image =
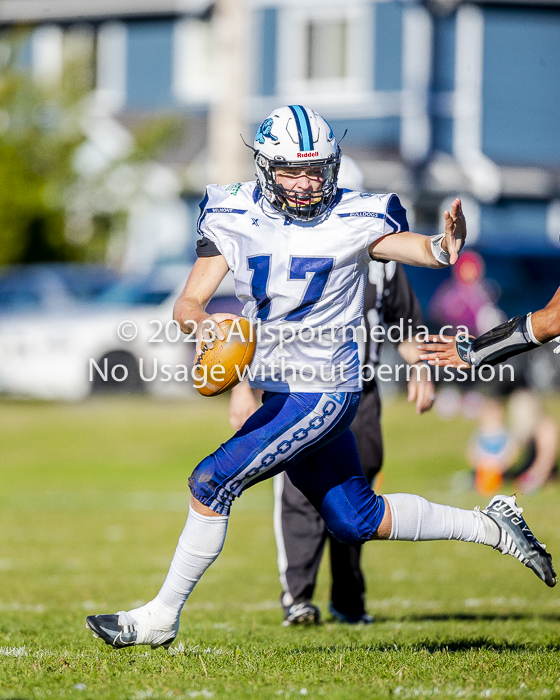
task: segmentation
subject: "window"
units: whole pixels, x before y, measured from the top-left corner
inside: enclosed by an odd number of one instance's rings
[[[348,68],[347,53],[347,37],[348,33],[347,20],[317,21],[311,21],[307,22],[306,41],[306,59],[306,78],[310,80],[341,79],[346,77]]]
[[[311,94],[315,98],[340,99],[340,95],[360,97],[368,90],[371,82],[371,62],[363,58],[371,54],[371,36],[372,13],[371,4],[348,0],[345,7],[340,3],[310,2],[301,3],[300,8],[294,5],[279,11],[277,77],[279,94],[284,93],[289,101],[306,100]]]
[[[175,22],[171,19],[150,19],[126,22],[126,95],[127,107],[134,109],[155,109],[173,106],[174,98],[172,93],[173,71],[173,43]]]
[[[188,104],[197,103],[210,103],[216,90],[213,72],[214,72],[212,52],[212,33],[210,21],[188,18],[176,23],[174,39],[174,64],[173,87],[175,96],[181,101]]]
[[[44,24],[35,29],[31,36],[31,66],[33,75],[36,81],[44,86],[54,87],[64,78],[71,84],[84,90],[94,89],[95,85],[94,73],[95,57],[95,34],[92,26],[85,24],[73,24],[65,27],[53,24]]]

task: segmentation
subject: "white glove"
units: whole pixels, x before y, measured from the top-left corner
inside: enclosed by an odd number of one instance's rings
[[[553,352],[556,354],[560,354],[560,345],[557,345],[559,346],[555,348]],[[555,342],[560,344],[560,336],[559,336],[552,340],[554,341],[551,342]]]

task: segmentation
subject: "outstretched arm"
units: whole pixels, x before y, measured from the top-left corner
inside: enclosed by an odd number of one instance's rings
[[[422,353],[421,358],[428,361],[432,365],[449,365],[457,368],[469,366],[478,367],[483,364],[496,365],[514,356],[533,349],[546,342],[553,340],[560,342],[560,287],[545,308],[534,313],[516,317],[494,328],[477,338],[467,341],[448,336],[430,336],[430,344],[424,344],[417,346]],[[558,355],[560,346],[555,351]]]
[[[403,232],[396,234],[389,234],[373,242],[369,248],[369,253],[372,259],[384,261],[392,260],[407,264],[426,267],[439,268],[455,263],[466,238],[466,223],[459,198],[452,203],[451,211],[445,211],[445,233],[433,238],[410,232]]]

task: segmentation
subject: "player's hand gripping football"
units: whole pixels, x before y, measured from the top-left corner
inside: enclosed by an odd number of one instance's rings
[[[206,318],[198,323],[195,336],[196,338],[196,358],[201,354],[203,342],[211,350],[214,346],[213,341],[216,339],[221,341],[225,339],[223,331],[219,326],[220,322],[227,320],[235,320],[241,318],[235,314],[225,313],[216,313],[206,317]]]
[[[454,336],[431,335],[426,343],[420,344],[416,347],[424,354],[420,354],[420,359],[426,361],[431,365],[450,366],[456,368],[467,368],[471,366],[463,361],[460,357],[457,351],[457,342]]]
[[[448,252],[450,256],[450,264],[452,265],[456,263],[466,238],[467,233],[466,226],[466,221],[462,209],[461,201],[458,197],[452,204],[451,211],[446,210],[444,213],[445,225],[445,238],[442,242],[442,248]]]
[[[216,396],[225,392],[236,386],[243,377],[245,369],[252,361],[256,345],[256,342],[250,321],[235,315],[221,313],[206,317],[200,324],[200,331],[197,327],[197,339],[200,343],[201,351],[195,356],[193,377],[196,381],[195,386],[200,394],[204,396]]]

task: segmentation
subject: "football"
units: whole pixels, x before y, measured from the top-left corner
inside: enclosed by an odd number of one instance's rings
[[[193,373],[197,390],[202,396],[217,396],[229,390],[238,384],[244,369],[252,360],[256,345],[252,325],[246,318],[241,318],[234,320],[224,320],[218,324],[226,339],[221,341],[216,338],[213,342],[213,347],[209,348],[207,344],[203,343],[200,355],[195,359]]]

